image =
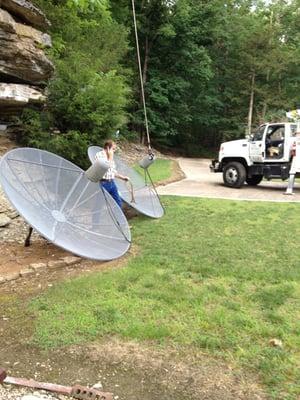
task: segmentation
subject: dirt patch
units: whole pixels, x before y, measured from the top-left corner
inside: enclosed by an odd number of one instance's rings
[[[8,151],[12,149],[17,147],[16,143],[12,140],[6,134],[0,133],[0,157]]]
[[[125,141],[122,141],[118,143],[118,148],[117,155],[121,157],[124,161],[130,165],[132,165],[136,164],[148,154],[148,148],[145,146],[138,143],[134,143]],[[157,158],[172,158],[172,157],[164,155],[157,150],[153,149],[154,153]]]
[[[69,349],[74,353],[78,353],[82,357],[86,356],[96,366],[100,361],[106,365],[114,366],[115,370],[123,371],[124,377],[122,386],[130,396],[124,398],[149,400],[158,399],[231,399],[264,399],[264,394],[254,382],[251,376],[243,376],[232,368],[219,360],[214,359],[196,351],[181,349],[171,346],[164,348],[131,342],[122,341],[115,339],[91,345],[87,347],[78,347]],[[127,373],[130,372],[131,378],[128,383]],[[131,379],[131,389],[128,384]]]
[[[62,257],[70,256],[71,254],[63,250],[48,242],[43,240],[40,240],[33,243],[30,247],[26,247],[22,244],[16,243],[1,243],[0,246],[1,257],[0,260],[0,275],[5,277],[7,275],[12,274],[19,271],[33,263],[47,262],[55,260]]]
[[[216,400],[243,400],[266,399],[267,397],[251,375],[244,374],[221,361],[196,352],[180,350],[170,346],[163,349],[154,346],[122,341],[115,338],[105,340],[85,346],[73,346],[52,351],[42,351],[24,343],[27,338],[23,337],[23,343],[6,344],[5,348],[1,350],[1,355],[6,364],[9,373],[20,376],[33,377],[37,380],[53,382],[68,385],[78,383],[85,386],[92,386],[96,383],[101,383],[105,391],[113,392],[116,399],[123,400],[180,400],[184,399],[195,400],[203,399]]]

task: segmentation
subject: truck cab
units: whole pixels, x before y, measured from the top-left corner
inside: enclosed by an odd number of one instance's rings
[[[218,160],[213,160],[210,167],[212,172],[222,172],[224,184],[229,187],[238,188],[242,187],[245,182],[249,185],[254,186],[260,183],[263,178],[269,179],[278,178],[284,180],[288,178],[291,164],[291,152],[297,130],[297,123],[267,123],[260,126],[255,132],[245,139],[221,143]]]

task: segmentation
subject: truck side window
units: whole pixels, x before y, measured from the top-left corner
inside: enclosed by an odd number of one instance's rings
[[[297,129],[297,125],[291,125],[291,136],[294,136],[292,137],[296,136]]]
[[[265,128],[265,125],[261,126],[260,126],[256,132],[255,132],[253,136],[252,141],[260,141],[262,140]]]
[[[284,140],[284,126],[276,126],[270,134],[271,135],[267,135],[272,142],[274,141],[276,142]]]

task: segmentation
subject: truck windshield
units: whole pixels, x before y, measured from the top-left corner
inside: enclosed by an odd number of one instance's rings
[[[252,140],[253,141],[260,141],[262,140],[265,129],[265,126],[267,125],[262,125],[262,127],[261,125],[253,135]]]

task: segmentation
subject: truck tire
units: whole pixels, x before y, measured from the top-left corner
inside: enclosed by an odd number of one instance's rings
[[[239,163],[241,162],[233,161],[235,162],[230,162],[226,164],[223,170],[223,180],[225,185],[229,187],[236,188],[240,188],[245,183],[246,177],[246,170],[243,164]]]
[[[246,183],[250,186],[255,186],[259,184],[262,180],[263,179],[263,175],[254,175],[250,177],[247,177],[246,179]]]

